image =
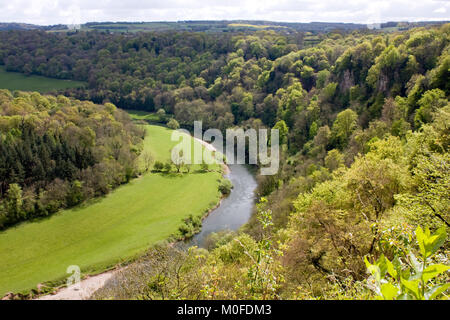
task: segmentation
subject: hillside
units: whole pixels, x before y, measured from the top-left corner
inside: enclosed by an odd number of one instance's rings
[[[89,202],[73,209],[61,211],[49,218],[21,224],[0,233],[0,297],[9,292],[26,292],[37,287],[41,283],[48,283],[51,289],[51,284],[62,284],[61,280],[67,276],[66,270],[69,265],[76,265],[81,268],[83,275],[99,272],[136,257],[154,244],[178,236],[179,228],[183,225],[183,221],[192,214],[200,217],[217,204],[220,198],[218,187],[221,176],[219,167],[217,172],[182,174],[149,173],[118,188],[106,197]],[[151,152],[157,160],[169,160],[171,147],[177,143],[170,141],[171,130],[157,126],[146,126],[147,134],[144,144],[144,152]],[[201,194],[196,191],[203,190]]]
[[[206,248],[188,250],[164,244],[156,245],[128,269],[117,275],[95,297],[105,299],[447,299],[449,286],[449,174],[450,24],[425,25],[410,29],[408,25],[385,25],[386,30],[329,30],[325,32],[286,32],[285,28],[267,28],[267,22],[238,21],[233,25],[246,31],[213,33],[188,30],[115,33],[93,31],[61,33],[49,33],[37,30],[0,32],[0,62],[10,71],[87,82],[85,87],[60,91],[76,99],[132,110],[133,117],[142,121],[160,121],[175,128],[179,126],[191,130],[195,121],[202,121],[203,129],[218,129],[222,132],[229,128],[278,129],[280,134],[280,167],[276,175],[260,175],[258,164],[253,166],[258,182],[258,202],[249,223],[237,232],[223,232],[209,236]],[[10,101],[22,109],[22,104],[8,95]]]

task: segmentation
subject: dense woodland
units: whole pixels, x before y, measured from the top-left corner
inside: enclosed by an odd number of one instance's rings
[[[275,176],[259,177],[258,194],[260,201],[249,224],[237,234],[217,234],[210,237],[209,251],[201,249],[185,252],[169,246],[157,247],[100,293],[99,297],[164,299],[169,298],[247,299],[314,298],[398,298],[405,299],[442,298],[448,288],[448,240],[450,196],[449,164],[450,24],[420,28],[401,32],[383,33],[364,31],[343,32],[337,31],[311,37],[301,33],[282,34],[274,31],[218,34],[167,32],[163,33],[113,34],[99,32],[54,34],[37,31],[9,31],[0,33],[0,60],[8,70],[87,82],[87,87],[64,92],[69,96],[98,103],[113,103],[119,107],[163,112],[173,115],[181,126],[190,128],[195,120],[203,120],[204,126],[222,129],[235,126],[247,128],[274,127],[280,129],[283,146],[281,171]],[[31,134],[22,134],[22,139],[37,139]],[[76,165],[87,166],[91,163],[87,158]]]
[[[6,90],[0,90],[0,229],[21,221],[49,215],[63,208],[72,207],[90,198],[106,194],[113,188],[128,181],[137,174],[136,160],[144,133],[133,124],[126,113],[109,104],[102,106],[87,102],[71,100],[63,96],[43,96],[37,93],[28,93],[17,91],[13,93]]]

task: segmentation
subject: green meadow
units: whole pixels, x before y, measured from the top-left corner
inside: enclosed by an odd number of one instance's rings
[[[63,280],[67,276],[66,271],[69,265],[80,265],[83,275],[97,273],[117,264],[131,259],[142,253],[153,244],[166,239],[176,232],[183,219],[191,214],[202,215],[218,203],[220,197],[218,187],[221,176],[219,166],[213,166],[214,172],[202,173],[194,169],[188,174],[170,174],[150,173],[142,176],[125,185],[118,188],[106,197],[73,209],[62,211],[48,218],[33,222],[23,223],[0,233],[0,297],[8,292],[25,292],[36,287],[38,283]],[[162,126],[146,126],[148,135],[144,143],[144,150],[151,153],[156,160],[169,161],[171,148],[178,143],[170,140],[172,131]]]
[[[80,87],[86,84],[83,82],[68,80],[57,79],[34,75],[28,76],[24,74],[15,72],[10,72],[6,71],[4,67],[0,65],[0,89],[7,89],[12,91],[16,90],[29,91],[35,91],[43,93],[71,88],[75,88]]]
[[[152,121],[156,122],[160,121],[160,119],[158,115],[155,114],[157,113],[150,113],[145,111],[137,110],[127,110],[127,112],[133,120],[137,120]]]

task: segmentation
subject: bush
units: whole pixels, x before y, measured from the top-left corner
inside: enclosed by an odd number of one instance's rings
[[[406,252],[401,252],[393,257],[395,259],[390,260],[382,254],[379,259],[372,264],[365,257],[365,261],[368,271],[372,275],[368,280],[368,285],[377,295],[377,299],[394,300],[430,300],[438,298],[444,294],[450,287],[449,279],[444,275],[449,271],[450,267],[441,263],[434,263],[433,258],[446,241],[447,235],[445,227],[438,229],[435,234],[431,234],[429,229],[422,230],[419,225],[415,232],[416,239],[419,249],[416,256],[413,252],[412,248],[408,245]]]
[[[154,170],[158,172],[164,171],[163,170],[165,166],[164,163],[160,162],[161,161],[156,161],[154,165]]]
[[[202,219],[198,216],[193,216],[192,213],[189,217],[183,220],[183,224],[179,227],[180,239],[189,239],[193,237],[196,233],[200,232],[202,225]]]
[[[159,109],[156,114],[158,117],[160,122],[165,122],[167,117],[166,113],[164,109]]]
[[[180,128],[180,126],[177,120],[173,119],[170,119],[167,123],[167,127],[171,129],[176,130]]]
[[[226,179],[222,179],[219,186],[219,190],[223,195],[227,195],[231,193],[231,189],[233,188],[231,181]]]
[[[164,168],[167,173],[170,173],[172,169],[172,163],[169,161],[165,163]]]

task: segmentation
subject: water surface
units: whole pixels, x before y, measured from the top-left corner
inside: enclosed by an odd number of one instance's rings
[[[230,172],[226,177],[233,183],[233,188],[229,196],[223,199],[219,207],[211,212],[209,216],[204,219],[201,232],[193,237],[187,244],[194,245],[202,247],[205,239],[210,233],[227,230],[237,230],[248,221],[252,213],[255,199],[255,191],[257,184],[254,177],[244,165],[229,165]]]

